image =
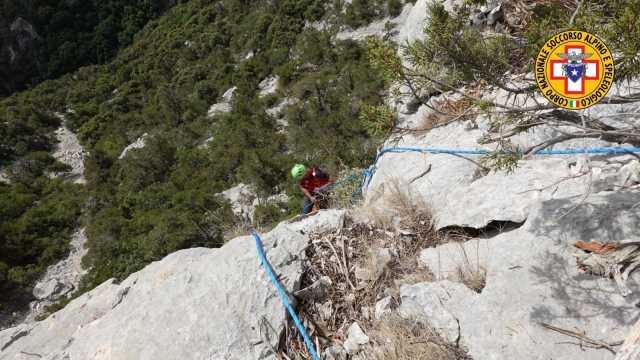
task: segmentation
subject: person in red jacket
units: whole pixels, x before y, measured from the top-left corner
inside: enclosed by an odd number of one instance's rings
[[[321,196],[323,191],[328,190],[331,184],[330,176],[316,166],[307,167],[301,164],[296,164],[291,171],[292,176],[295,180],[299,180],[299,187],[304,195],[303,215],[312,212],[315,204],[319,205],[319,196]]]

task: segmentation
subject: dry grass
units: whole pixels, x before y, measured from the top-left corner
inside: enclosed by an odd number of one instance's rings
[[[372,348],[380,350],[389,359],[466,359],[449,355],[463,353],[453,345],[448,345],[437,337],[434,332],[424,325],[409,325],[401,320],[377,322],[373,317],[376,301],[385,296],[392,296],[397,305],[399,301],[399,289],[402,284],[413,283],[432,280],[432,273],[419,266],[418,255],[423,248],[437,245],[442,239],[435,229],[431,213],[425,204],[417,200],[399,184],[395,185],[386,199],[389,211],[374,217],[375,223],[354,222],[348,219],[342,229],[332,233],[312,235],[307,255],[310,260],[302,281],[302,289],[323,277],[328,277],[332,283],[323,299],[302,299],[299,310],[312,338],[323,349],[329,344],[345,342],[347,329],[355,320],[369,334],[382,334],[372,340]],[[281,354],[284,359],[310,359],[294,327],[289,327],[281,344]],[[388,249],[393,255],[389,262],[382,266],[378,249]],[[406,344],[400,342],[415,338],[415,344]],[[356,277],[356,269],[365,276]],[[415,355],[426,349],[427,353]],[[388,340],[399,342],[389,344]],[[456,349],[452,354],[449,348]]]
[[[361,213],[366,213],[366,217],[373,222],[373,227],[394,233],[394,236],[383,241],[378,247],[390,247],[397,251],[397,258],[389,265],[390,276],[396,284],[410,284],[433,280],[432,273],[418,261],[419,254],[422,249],[436,246],[443,243],[444,237],[437,233],[434,226],[434,220],[431,211],[421,198],[412,194],[409,186],[398,180],[387,182],[387,189],[382,206],[371,207],[360,209]]]
[[[225,243],[226,243],[233,239],[237,237],[244,236],[250,234],[252,229],[252,226],[243,222],[234,222],[234,224],[227,226],[223,228],[223,238]]]
[[[460,245],[460,250],[464,258],[463,264],[458,266],[457,271],[458,281],[462,283],[472,290],[478,293],[482,292],[482,291],[486,285],[486,281],[487,273],[485,268],[481,263],[481,262],[477,248],[475,254],[468,254],[464,246]]]
[[[473,102],[467,98],[453,99],[449,98],[445,98],[441,100],[433,100],[432,105],[437,111],[430,111],[423,119],[421,130],[429,130],[446,125],[459,120],[465,120],[471,117],[469,113]]]
[[[486,271],[482,268],[470,270],[468,267],[459,266],[457,270],[459,279],[462,283],[472,290],[479,293],[483,290],[486,285]]]
[[[414,323],[398,317],[389,317],[377,324],[376,328],[371,333],[372,337],[382,345],[374,352],[372,358],[376,360],[454,360],[471,359],[460,348],[448,343],[441,338],[429,327],[421,323]]]
[[[503,7],[505,15],[504,16],[511,31],[517,34],[521,34],[525,32],[533,18],[534,13],[533,12],[534,7],[540,5],[549,5],[556,4],[573,11],[576,7],[578,2],[577,0],[511,0],[503,3]]]
[[[445,239],[444,242],[459,244],[459,249],[462,259],[461,263],[457,267],[455,274],[451,274],[449,280],[463,283],[464,285],[478,293],[482,292],[486,284],[487,270],[482,264],[483,260],[480,259],[480,250],[478,249],[469,253],[463,243],[467,242],[475,237],[460,228],[450,228],[440,232],[440,235]]]

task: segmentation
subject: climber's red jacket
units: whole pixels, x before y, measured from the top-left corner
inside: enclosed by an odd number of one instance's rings
[[[330,177],[325,173],[317,166],[311,166],[307,171],[303,177],[300,182],[300,186],[308,191],[313,194],[319,188],[326,185],[330,182]]]

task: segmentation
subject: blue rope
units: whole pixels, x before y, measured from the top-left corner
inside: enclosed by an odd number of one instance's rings
[[[373,165],[358,174],[354,174],[340,179],[331,185],[331,189],[337,187],[345,183],[353,180],[362,177],[360,190],[367,188],[374,175],[377,163],[382,156],[387,153],[400,153],[411,152],[441,154],[464,155],[486,155],[493,152],[489,150],[479,149],[458,149],[436,148],[393,147],[383,149],[378,152]],[[252,234],[255,240],[257,250],[261,263],[277,291],[281,301],[292,318],[304,341],[305,345],[312,356],[314,360],[321,360],[316,352],[315,347],[289,301],[287,294],[278,280],[264,252],[260,237],[254,230]],[[534,153],[536,155],[561,155],[584,154],[621,154],[640,153],[640,147],[597,147],[595,148],[583,148],[548,150],[541,150]],[[352,201],[356,196],[357,190],[352,195]]]
[[[362,177],[360,190],[367,188],[374,175],[378,161],[385,153],[396,153],[413,152],[439,154],[466,155],[486,155],[491,153],[491,150],[477,149],[458,149],[436,148],[393,147],[383,149],[378,152],[375,159],[374,164],[360,173],[351,175],[338,180],[330,186],[334,188],[352,180]],[[287,294],[278,280],[264,252],[260,237],[255,230],[251,232],[255,240],[256,247],[261,263],[277,291],[281,301],[292,318],[304,341],[305,345],[312,356],[314,360],[320,360],[315,348],[304,327],[290,303]],[[640,147],[596,147],[594,148],[583,148],[548,150],[541,150],[534,153],[536,155],[561,155],[584,154],[623,154],[640,153]],[[352,195],[352,200],[356,197],[356,191]]]
[[[255,240],[256,247],[260,261],[271,281],[275,287],[281,301],[292,318],[303,339],[306,346],[309,352],[312,356],[314,360],[320,360],[320,358],[316,352],[314,345],[307,333],[303,325],[298,317],[289,301],[288,297],[284,289],[278,280],[265,254],[260,237],[255,230],[252,230],[252,234]]]
[[[356,179],[360,179],[362,175],[361,173],[356,173],[339,179],[332,184],[331,184],[330,188],[333,188],[338,187],[345,183]]]
[[[361,185],[361,189],[367,188],[375,172],[377,163],[382,156],[387,153],[399,153],[412,152],[438,154],[465,155],[484,155],[491,154],[493,151],[482,149],[461,149],[433,148],[429,147],[425,148],[407,147],[393,147],[380,150],[376,155],[373,165],[367,169],[363,170],[360,175],[353,175],[337,181],[334,186],[337,186],[351,179],[355,176],[362,176],[363,178]],[[540,150],[534,153],[534,155],[562,155],[585,154],[625,154],[640,153],[640,147],[596,147],[592,148],[558,149]]]
[[[540,150],[534,153],[536,155],[560,155],[583,154],[615,154],[640,153],[640,147],[596,147],[594,148],[584,148],[548,150]],[[392,147],[380,150],[376,157],[376,162],[380,157],[386,153],[392,153],[415,152],[425,153],[463,155],[486,155],[493,152],[489,150],[479,149],[458,149],[436,148]]]
[[[640,147],[597,147],[595,148],[585,148],[548,150],[541,150],[535,153],[537,155],[559,155],[582,154],[625,154],[640,153]]]

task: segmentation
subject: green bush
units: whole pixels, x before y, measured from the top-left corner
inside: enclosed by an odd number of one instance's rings
[[[166,11],[172,2],[168,1],[135,0],[78,1],[63,1],[55,0],[40,2],[27,2],[19,0],[5,0],[0,7],[0,16],[10,23],[17,17],[22,17],[32,24],[41,38],[39,50],[34,61],[38,66],[15,90],[19,90],[46,79],[51,79],[72,71],[84,65],[107,62],[113,58],[119,49],[131,44],[135,34],[139,31],[151,20]]]
[[[396,120],[394,111],[388,105],[380,105],[376,106],[364,105],[361,110],[359,118],[363,126],[372,137],[382,138],[390,134],[390,133],[395,127]]]
[[[388,0],[387,5],[387,10],[390,16],[395,17],[397,17],[402,12],[403,6],[402,1],[400,0]]]
[[[0,304],[8,301],[18,293],[27,290],[46,268],[66,255],[71,234],[78,225],[78,220],[84,200],[84,192],[80,186],[67,184],[59,180],[49,180],[45,178],[39,178],[27,185],[23,184],[0,185],[0,289],[4,289],[0,294]]]
[[[262,203],[256,206],[254,214],[254,225],[259,229],[267,229],[274,226],[279,222],[285,219],[289,216],[287,208],[283,204],[279,204],[271,202],[265,202],[267,203]]]

